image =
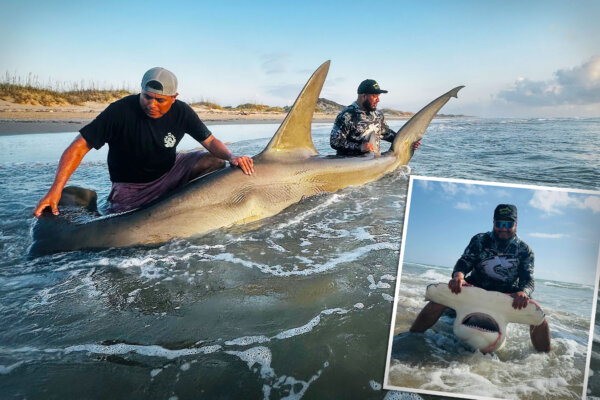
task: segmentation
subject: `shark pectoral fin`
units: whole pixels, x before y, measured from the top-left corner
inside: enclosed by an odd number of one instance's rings
[[[318,99],[330,66],[330,60],[320,66],[313,74],[306,84],[296,100],[292,108],[269,143],[263,151],[255,157],[256,160],[277,158],[281,155],[285,155],[286,159],[294,158],[299,159],[317,155],[318,153],[313,143],[311,133],[311,124]]]
[[[227,208],[236,212],[241,219],[235,222],[235,224],[244,223],[273,215],[280,211],[288,205],[290,197],[294,198],[294,202],[300,201],[302,197],[302,191],[297,191],[298,185],[285,184],[284,183],[251,187],[249,186],[240,188],[226,203]]]
[[[513,300],[511,296],[507,296],[511,305],[510,309],[506,316],[507,322],[518,323],[536,326],[540,325],[544,321],[545,317],[545,313],[535,302],[531,302],[524,308],[519,310],[512,308],[512,304]]]
[[[401,127],[396,136],[392,144],[391,151],[406,164],[413,155],[412,144],[424,137],[425,132],[431,121],[437,113],[448,101],[452,97],[457,98],[457,93],[465,86],[458,86],[434,100],[422,109]]]

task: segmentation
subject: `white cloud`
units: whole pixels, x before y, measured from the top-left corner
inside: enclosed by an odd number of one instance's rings
[[[458,193],[459,189],[458,185],[454,183],[442,182],[440,184],[442,189],[444,192],[449,194],[454,195]]]
[[[538,233],[530,233],[529,236],[541,238],[552,239],[558,239],[566,237],[568,237],[568,235],[562,234],[556,234]]]
[[[600,197],[596,196],[576,197],[566,192],[548,191],[536,191],[529,203],[529,205],[541,210],[550,215],[563,214],[563,209],[569,207],[581,209],[589,209],[594,213],[600,212]]]
[[[468,195],[482,195],[486,193],[486,190],[480,185],[467,184],[465,187],[465,193]]]
[[[425,191],[429,191],[433,190],[433,186],[430,181],[426,180],[416,180],[415,182]]]
[[[466,202],[458,202],[455,206],[455,208],[463,210],[473,210],[473,206],[470,203]]]
[[[483,195],[487,193],[485,188],[480,185],[472,184],[467,184],[448,182],[440,182],[440,186],[443,192],[452,196],[457,195],[460,193],[464,193],[466,195]]]
[[[295,83],[293,84],[287,84],[271,85],[263,87],[263,90],[268,94],[277,98],[284,99],[287,105],[291,106],[296,98],[299,94],[302,88],[302,83]]]
[[[600,102],[600,56],[593,56],[589,61],[570,69],[566,68],[555,71],[553,79],[546,81],[533,81],[526,78],[518,78],[513,88],[499,92],[498,97],[509,102],[534,106],[550,106],[571,104],[582,105],[591,104]]]
[[[592,210],[594,214],[600,212],[600,197],[596,196],[588,196],[590,197],[586,197],[583,201],[584,208],[588,208]]]
[[[502,198],[510,198],[511,196],[510,192],[508,190],[504,189],[496,189],[491,193],[491,197],[492,196],[499,199]]]
[[[261,66],[263,70],[266,74],[278,74],[287,72],[289,70],[288,65],[289,55],[285,53],[271,53],[262,55]]]

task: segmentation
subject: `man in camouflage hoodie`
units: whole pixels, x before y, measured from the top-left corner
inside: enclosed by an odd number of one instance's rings
[[[531,294],[534,289],[534,254],[530,247],[516,235],[517,223],[517,207],[511,204],[500,204],[495,208],[493,231],[475,235],[472,239],[462,255],[456,263],[448,286],[453,293],[459,294],[463,286],[475,286],[487,290],[510,294],[513,298],[513,308],[518,309],[524,308],[528,305]],[[411,327],[411,332],[423,332],[435,324],[447,307],[430,301],[420,313]],[[530,327],[530,334],[533,346],[536,350],[546,352],[550,351],[550,335],[548,323],[545,319],[541,325]]]
[[[380,154],[380,139],[392,142],[397,134],[386,125],[382,112],[376,110],[380,94],[389,92],[381,89],[376,81],[371,79],[365,79],[359,86],[357,91],[358,95],[357,100],[338,114],[331,133],[330,142],[331,147],[336,150],[338,155],[354,156],[372,152]],[[417,141],[412,147],[415,151],[421,142]]]

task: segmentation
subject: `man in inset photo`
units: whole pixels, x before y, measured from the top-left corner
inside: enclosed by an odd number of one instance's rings
[[[535,286],[534,281],[534,254],[531,248],[521,239],[517,235],[517,209],[515,205],[509,204],[500,204],[494,209],[493,231],[478,234],[472,237],[469,244],[462,255],[456,263],[448,286],[451,292],[457,294],[461,293],[462,285],[475,286],[486,290],[510,294],[513,299],[512,307],[517,310],[526,309]],[[411,332],[423,332],[432,326],[440,317],[447,306],[430,301],[417,317],[410,329]],[[546,352],[550,351],[550,334],[547,322],[545,318],[539,326],[530,325],[530,332],[532,343],[536,350]]]

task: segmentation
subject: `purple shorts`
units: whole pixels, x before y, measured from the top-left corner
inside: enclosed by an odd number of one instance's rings
[[[109,213],[114,213],[127,211],[141,206],[175,189],[184,185],[191,180],[194,167],[201,158],[209,153],[200,150],[197,151],[177,153],[175,162],[172,168],[166,173],[159,178],[151,182],[145,183],[131,183],[113,182],[108,198],[109,205],[108,210]]]

